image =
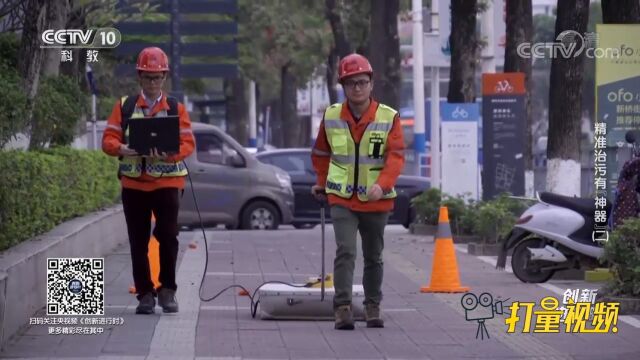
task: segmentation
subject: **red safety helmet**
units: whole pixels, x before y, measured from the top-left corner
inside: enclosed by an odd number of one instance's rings
[[[340,61],[339,66],[339,76],[338,80],[341,82],[344,78],[355,75],[364,73],[368,74],[372,77],[373,71],[371,65],[367,59],[363,56],[359,54],[354,53],[346,56]]]
[[[162,72],[169,71],[169,65],[168,58],[164,51],[157,47],[149,47],[142,50],[138,56],[136,67],[136,69],[140,71],[153,72]]]

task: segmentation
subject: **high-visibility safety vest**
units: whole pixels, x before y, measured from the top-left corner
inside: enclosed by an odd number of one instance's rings
[[[143,158],[139,156],[121,156],[119,164],[119,174],[132,178],[140,177],[144,168],[145,173],[153,177],[178,177],[187,175],[187,170],[183,162],[167,162],[157,159],[147,158]],[[133,118],[142,118],[146,115],[139,106],[135,105],[130,117]],[[128,125],[123,127],[124,135],[123,143],[128,143],[129,129]],[[167,111],[164,110],[157,113],[156,116],[168,116]],[[127,96],[121,98],[121,104],[126,104]],[[126,121],[123,117],[122,122]]]
[[[342,104],[334,104],[326,109],[324,117],[324,126],[328,142],[331,148],[331,156],[326,185],[326,193],[335,195],[344,198],[351,198],[355,190],[359,200],[364,202],[368,201],[367,192],[369,188],[375,184],[384,165],[384,152],[390,130],[397,112],[393,109],[383,104],[379,104],[374,121],[368,124],[360,143],[356,143],[351,135],[347,121],[340,119]],[[396,198],[396,189],[392,188],[383,193],[382,199]]]

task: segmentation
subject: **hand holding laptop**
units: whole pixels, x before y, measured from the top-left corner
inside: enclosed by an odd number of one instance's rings
[[[139,155],[136,151],[136,150],[129,148],[127,144],[121,144],[120,148],[119,155],[124,156],[139,156]],[[144,157],[156,158],[161,160],[165,160],[168,156],[169,155],[165,152],[160,153],[157,149],[158,148],[152,148],[149,154],[147,155],[141,155]]]
[[[119,155],[124,156],[136,156],[139,154],[133,149],[129,148],[127,144],[121,144],[120,146]]]
[[[147,157],[156,158],[161,160],[165,160],[168,156],[169,155],[165,152],[160,153],[157,149],[158,148],[152,148],[149,155],[144,155]]]

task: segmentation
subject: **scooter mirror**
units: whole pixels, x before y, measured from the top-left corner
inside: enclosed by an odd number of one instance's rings
[[[626,142],[631,144],[635,143],[636,140],[635,135],[633,131],[629,131],[625,134],[625,138]]]

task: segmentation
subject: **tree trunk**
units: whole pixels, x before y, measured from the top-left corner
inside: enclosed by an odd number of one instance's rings
[[[547,190],[553,192],[566,195],[580,195],[580,178],[581,172],[580,153],[582,82],[583,77],[584,53],[576,57],[564,58],[559,55],[552,60],[550,82],[549,107],[549,127],[547,153]],[[582,34],[587,30],[589,11],[589,0],[559,0],[558,4],[555,31],[556,38],[561,32],[570,29]]]
[[[399,104],[399,94],[401,85],[400,62],[400,51],[397,20],[399,11],[399,0],[371,0],[371,11],[369,51],[369,59],[374,71],[374,80],[375,84],[373,92],[373,97],[379,101],[394,108],[398,108]]]
[[[336,54],[341,58],[344,57],[352,52],[351,45],[347,39],[341,17],[336,6],[336,0],[325,0],[325,4],[326,6],[325,11],[326,17],[330,24],[332,30],[334,41]]]
[[[68,49],[72,51],[73,61],[69,62],[60,63],[60,74],[67,76],[77,81],[85,88],[87,87],[85,74],[87,49]],[[84,12],[83,7],[78,5],[76,1],[72,1],[71,7],[73,10],[68,13],[66,24],[65,28],[72,29],[87,29],[86,20],[87,14]],[[104,56],[104,51],[100,51],[98,57],[100,62],[100,56]]]
[[[226,132],[237,141],[244,146],[248,144],[248,113],[247,88],[245,80],[243,77],[238,77],[240,78],[225,80],[227,88],[225,92],[227,94],[226,105]]]
[[[282,102],[278,99],[272,102],[271,108],[271,112],[268,126],[271,144],[279,148],[284,147],[284,137],[282,113]]]
[[[531,76],[532,72],[532,60],[518,56],[517,51],[517,46],[522,43],[526,42],[531,43],[533,38],[533,29],[532,0],[525,0],[521,1],[506,1],[506,44],[505,53],[504,72],[523,72],[525,75],[525,118],[526,144],[524,153],[525,169],[525,196],[534,197],[534,182],[533,159],[532,149],[533,147],[532,126],[531,101],[531,93],[533,88]]]
[[[282,120],[284,139],[284,147],[288,148],[293,147],[298,147],[302,145],[301,132],[302,128],[297,115],[297,79],[291,68],[291,63],[289,63],[281,68],[281,100]]]
[[[476,32],[477,0],[451,0],[451,32],[450,36],[451,56],[450,78],[449,89],[447,97],[449,103],[465,103],[474,102],[476,94],[475,87],[475,79],[476,65],[478,58],[478,41]]]
[[[602,5],[603,23],[608,24],[635,24],[640,23],[640,1],[636,0],[602,0]]]
[[[329,53],[327,60],[326,73],[326,81],[330,102],[332,104],[338,103],[338,96],[336,88],[337,82],[337,56],[334,48]]]
[[[50,24],[50,29],[62,29],[66,28],[67,20],[69,9],[69,4],[68,0],[62,0],[58,1],[52,1],[49,5],[49,10],[47,13],[47,20]],[[61,56],[60,49],[48,48],[50,49],[43,49],[45,53],[45,58],[42,70],[42,77],[51,76],[58,76],[61,62]],[[74,62],[78,59],[74,58]]]
[[[25,6],[25,21],[23,27],[21,43],[19,53],[18,67],[23,83],[23,88],[27,96],[26,118],[32,132],[37,126],[37,122],[33,118],[34,100],[37,93],[40,79],[40,74],[44,58],[44,51],[40,47],[40,35],[44,29],[48,28],[47,7],[47,1],[43,0],[29,0]],[[34,149],[40,146],[40,140],[32,138],[30,140],[29,149]]]

